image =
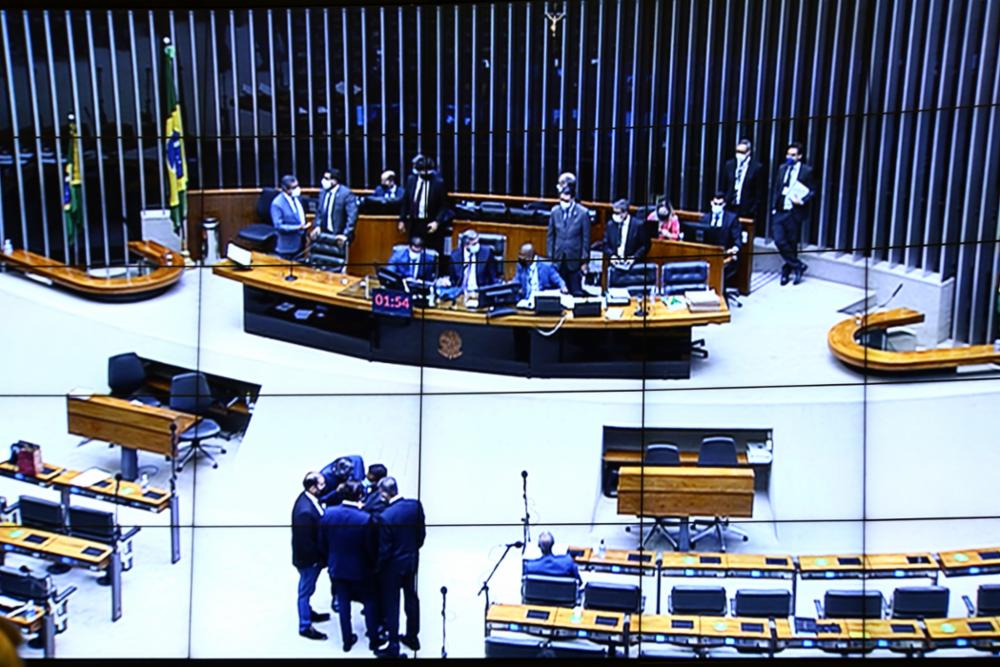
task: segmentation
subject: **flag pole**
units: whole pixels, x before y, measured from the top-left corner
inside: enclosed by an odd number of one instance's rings
[[[183,146],[184,137],[179,108],[179,94],[177,81],[174,75],[176,56],[172,49],[172,42],[169,36],[163,37],[164,53],[167,57],[167,62],[164,68],[164,78],[170,87],[166,93],[166,98],[173,101],[173,106],[167,109],[168,125],[173,118],[176,111],[177,123],[181,130],[178,139],[178,157],[180,168],[184,178],[184,185],[177,197],[183,198],[183,204],[179,203],[178,226],[177,232],[180,238],[181,246],[181,252],[185,266],[193,266],[190,256],[188,233],[187,227],[186,180],[187,171],[186,156]],[[168,154],[167,167],[168,171],[175,169],[170,160],[169,153],[171,138],[169,128],[165,137],[167,142]],[[178,175],[175,171],[171,171],[173,184]],[[176,185],[171,188],[171,197],[173,197],[173,191]]]

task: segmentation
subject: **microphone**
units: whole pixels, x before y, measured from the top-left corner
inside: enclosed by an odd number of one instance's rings
[[[521,473],[522,478],[526,480],[527,476],[528,478],[528,473],[526,470],[522,470]]]
[[[440,590],[442,596],[446,596],[448,590],[446,586],[442,586]]]
[[[442,624],[442,635],[441,658],[447,658],[446,643],[446,603],[447,587],[443,585],[440,589],[442,596],[442,606],[441,610]]]
[[[517,541],[515,542],[509,543],[505,545],[506,547],[511,548],[521,548],[525,545],[523,541]]]

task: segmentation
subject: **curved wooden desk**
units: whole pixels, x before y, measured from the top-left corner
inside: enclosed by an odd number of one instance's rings
[[[103,301],[135,301],[150,298],[164,292],[179,281],[183,273],[184,261],[181,255],[153,241],[131,241],[128,249],[153,264],[154,268],[144,275],[113,278],[100,278],[89,275],[87,271],[29,251],[17,249],[10,255],[0,254],[0,260],[8,266],[25,274],[36,276],[82,296]]]
[[[845,319],[832,327],[828,334],[828,342],[831,352],[843,362],[858,369],[898,373],[940,370],[952,370],[961,365],[1000,363],[1000,353],[991,345],[974,345],[965,347],[945,348],[898,352],[882,350],[866,347],[858,342],[858,337],[866,332],[918,323],[924,321],[924,314],[908,308],[897,308],[891,310],[869,314],[859,321],[854,318]]]
[[[661,301],[647,303],[647,316],[636,315],[637,302],[610,311],[621,311],[616,319],[604,312],[599,316],[575,318],[568,310],[563,318],[518,313],[490,320],[485,312],[476,312],[452,303],[433,308],[414,308],[412,319],[373,315],[370,301],[364,297],[361,277],[317,270],[260,253],[253,253],[253,269],[241,270],[226,260],[212,269],[215,274],[244,284],[244,329],[248,332],[377,361],[541,377],[649,377],[688,378],[690,373],[691,327],[729,322],[731,316],[723,300],[717,312],[693,313],[686,310],[669,311]],[[293,272],[295,281],[284,279]]]

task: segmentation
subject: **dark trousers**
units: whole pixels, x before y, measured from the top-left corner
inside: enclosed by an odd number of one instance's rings
[[[803,267],[804,263],[798,259],[798,248],[803,220],[803,213],[799,207],[794,207],[788,211],[778,211],[772,214],[772,236],[779,252],[785,262],[783,270],[790,270]]]
[[[568,259],[562,258],[556,265],[557,271],[563,279],[566,284],[567,288],[572,295],[578,296],[583,294],[582,285],[582,276],[580,262],[574,262],[577,268],[570,268],[571,265]]]
[[[408,238],[418,234],[423,240],[425,248],[433,249],[438,252],[440,258],[444,257],[443,249],[445,233],[440,224],[432,235],[427,230],[427,225],[434,220],[421,220],[413,219],[407,225],[407,232]]]
[[[299,630],[302,631],[310,627],[312,610],[311,611],[310,599],[315,591],[318,578],[323,566],[318,564],[301,568],[297,568],[299,573],[298,596],[298,608]]]
[[[381,609],[383,616],[383,625],[388,635],[389,647],[387,651],[391,654],[399,654],[399,627],[400,591],[403,597],[403,608],[406,615],[406,637],[417,638],[419,633],[419,602],[416,585],[416,569],[402,570],[390,567],[378,575],[381,597]]]
[[[352,600],[360,601],[364,605],[363,610],[367,637],[371,640],[375,640],[377,636],[378,616],[376,603],[370,583],[363,581],[343,579],[334,579],[333,583],[338,607],[338,615],[342,638],[345,643],[352,636],[352,619],[351,604]]]

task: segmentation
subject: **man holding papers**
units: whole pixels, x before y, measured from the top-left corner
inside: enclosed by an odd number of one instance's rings
[[[808,266],[798,258],[798,245],[804,220],[808,218],[809,204],[815,196],[816,186],[813,168],[803,163],[804,151],[800,143],[794,142],[787,145],[785,160],[778,169],[774,179],[771,194],[772,233],[774,241],[784,261],[781,278],[781,284],[786,285],[794,274],[794,284],[799,284]]]

